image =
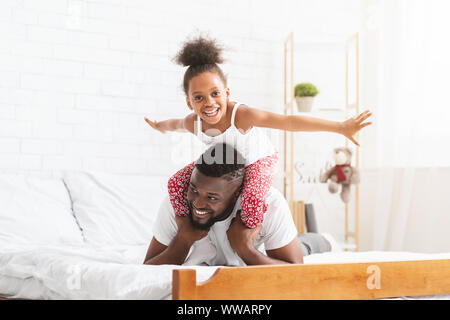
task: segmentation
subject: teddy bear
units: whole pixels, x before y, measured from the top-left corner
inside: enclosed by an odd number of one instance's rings
[[[335,165],[321,173],[320,178],[320,182],[325,183],[328,181],[328,190],[332,193],[336,193],[339,189],[339,185],[341,185],[341,192],[340,197],[344,203],[348,203],[350,199],[350,188],[351,184],[357,184],[360,182],[360,178],[359,169],[351,166],[352,152],[350,148],[346,147],[339,147],[334,149],[333,159],[334,158]]]

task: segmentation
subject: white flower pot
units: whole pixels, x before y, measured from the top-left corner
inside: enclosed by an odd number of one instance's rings
[[[307,97],[295,97],[299,113],[300,112],[310,112],[312,108],[314,100],[314,97],[310,96],[305,96]]]

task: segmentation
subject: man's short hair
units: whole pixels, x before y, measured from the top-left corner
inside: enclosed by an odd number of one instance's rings
[[[194,166],[203,174],[210,177],[221,177],[229,181],[237,179],[243,178],[245,174],[245,160],[241,153],[232,146],[225,143],[218,143],[205,151]]]

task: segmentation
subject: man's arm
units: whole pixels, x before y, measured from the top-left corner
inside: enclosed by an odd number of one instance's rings
[[[173,264],[179,265],[183,264],[186,258],[190,248],[192,244],[187,243],[180,238],[178,234],[177,235],[168,246],[166,246],[157,241],[154,237],[151,242],[145,258],[144,264],[152,265]]]
[[[243,261],[248,265],[258,265],[281,264],[303,264],[303,258],[301,248],[296,237],[290,243],[283,247],[277,249],[271,250],[266,250],[267,256],[260,252],[253,246],[249,246],[237,252]]]
[[[156,265],[167,264],[173,264],[180,265],[184,263],[190,249],[194,242],[201,239],[207,235],[209,230],[201,230],[193,227],[188,217],[181,217],[177,216],[175,217],[178,229],[177,233],[168,246],[161,243],[154,237],[151,242],[145,259],[144,264]]]
[[[294,238],[290,243],[283,247],[271,250],[266,250],[267,255],[273,259],[276,259],[284,261],[288,263],[297,264],[303,264],[303,256],[301,247],[297,238]]]
[[[267,256],[262,253],[254,247],[254,243],[258,235],[261,228],[261,224],[257,228],[251,229],[244,225],[240,217],[240,210],[233,220],[227,232],[227,236],[232,247],[243,261],[248,265],[286,264],[291,264],[293,263],[298,264],[303,263],[302,251],[297,239],[295,238],[289,243],[283,247],[271,250],[266,250]]]

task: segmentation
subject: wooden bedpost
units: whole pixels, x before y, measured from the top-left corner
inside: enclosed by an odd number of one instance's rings
[[[196,270],[192,269],[174,269],[173,272],[172,297],[173,300],[190,300],[195,299],[196,285],[197,285],[196,280]]]

